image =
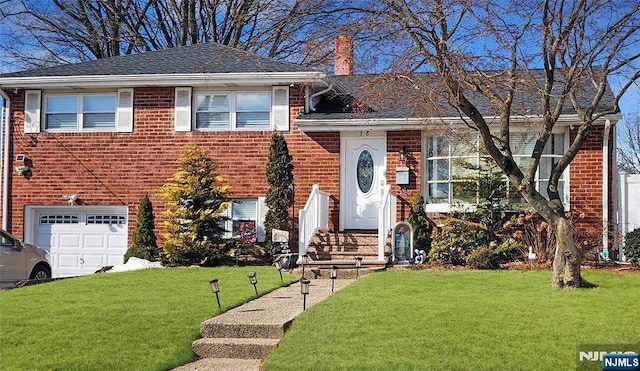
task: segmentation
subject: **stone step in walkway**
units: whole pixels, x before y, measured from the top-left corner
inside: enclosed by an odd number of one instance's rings
[[[193,342],[193,349],[199,360],[174,369],[178,371],[213,370],[260,370],[262,361],[277,345],[293,321],[303,310],[303,298],[299,281],[287,287],[281,288],[205,321],[201,325],[201,338]],[[306,298],[306,307],[308,308],[322,301],[331,295],[332,283],[330,279],[316,279],[306,276],[311,280],[309,294]],[[353,279],[335,279],[334,291],[338,291],[353,281]]]

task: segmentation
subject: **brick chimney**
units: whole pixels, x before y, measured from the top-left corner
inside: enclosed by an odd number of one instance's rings
[[[334,75],[351,75],[353,72],[353,43],[351,38],[345,35],[341,35],[336,38],[335,42],[334,57]]]

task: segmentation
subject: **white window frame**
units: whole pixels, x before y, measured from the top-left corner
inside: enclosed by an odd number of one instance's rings
[[[43,118],[42,122],[43,130],[47,132],[113,132],[117,131],[118,119],[118,92],[114,91],[110,92],[74,93],[47,93],[43,94],[43,108],[42,112]],[[109,127],[99,128],[84,128],[84,98],[89,96],[109,96],[113,98],[115,105],[114,103],[113,117],[114,115],[113,125]],[[76,100],[76,124],[75,128],[69,128],[53,129],[48,127],[48,121],[47,117],[48,111],[48,97],[74,97]]]
[[[256,89],[251,90],[225,91],[213,91],[209,90],[203,91],[194,91],[193,108],[193,115],[192,119],[193,125],[193,130],[202,131],[257,131],[272,130],[274,126],[272,117],[273,111],[273,104],[272,89],[267,89],[262,90]],[[197,106],[198,98],[207,95],[226,95],[229,99],[229,126],[225,128],[203,128],[197,127],[197,122],[198,108]],[[263,94],[267,96],[269,100],[269,110],[267,114],[269,122],[268,125],[258,127],[246,128],[240,128],[237,123],[238,111],[237,105],[238,96],[244,94]],[[262,111],[245,111],[248,112],[264,112]]]
[[[430,212],[441,212],[445,213],[457,209],[452,199],[453,194],[451,184],[452,173],[451,168],[453,163],[452,159],[461,158],[476,158],[476,165],[480,164],[480,159],[485,156],[480,154],[479,148],[481,140],[480,137],[477,142],[478,147],[475,156],[452,156],[450,147],[448,156],[438,156],[428,157],[427,151],[428,147],[427,142],[429,138],[440,136],[452,136],[451,133],[434,132],[430,133],[424,132],[422,143],[423,177],[421,189],[425,199],[425,211]],[[428,181],[428,171],[429,161],[440,159],[446,158],[449,162],[449,179],[447,182],[443,181]],[[429,185],[435,183],[449,183],[449,199],[443,202],[431,203],[429,195]],[[565,210],[570,210],[570,197],[569,193],[570,187],[570,165],[563,173],[563,186],[562,193]],[[552,134],[564,134],[563,150],[566,151],[569,145],[569,132],[568,128],[561,128],[553,130]],[[539,163],[534,179],[536,186],[536,190],[540,191],[540,186],[541,182],[547,182],[548,178],[542,179],[539,177],[540,167]],[[545,158],[560,158],[563,154],[552,154],[548,155],[542,154],[541,160]],[[527,132],[526,128],[514,129],[512,133]],[[468,205],[461,203],[462,210],[469,210]],[[530,157],[530,155],[518,155],[515,157]]]
[[[256,204],[255,210],[256,234],[256,243],[260,243],[265,241],[265,236],[264,223],[267,209],[264,197],[252,198],[248,197],[246,198],[239,198],[231,200],[235,203],[240,203],[250,201]],[[237,238],[237,236],[233,236],[233,203],[227,207],[223,214],[226,218],[230,218],[224,222],[225,233],[222,237],[226,239]]]
[[[176,114],[175,119],[175,131],[213,131],[217,132],[226,131],[290,131],[289,114],[289,85],[281,86],[275,85],[267,87],[250,87],[242,89],[232,90],[201,89],[193,90],[189,87],[176,87],[176,93],[175,110]],[[204,95],[229,95],[229,126],[224,128],[201,128],[197,126],[198,104],[198,98]],[[269,125],[242,128],[238,126],[238,118],[237,97],[242,94],[265,94],[269,101],[269,110],[253,111],[254,112],[263,112],[268,115]]]

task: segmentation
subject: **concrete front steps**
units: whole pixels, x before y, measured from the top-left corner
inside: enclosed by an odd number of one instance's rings
[[[303,310],[303,298],[300,292],[300,284],[297,282],[287,287],[281,288],[202,322],[200,329],[202,337],[192,344],[193,351],[199,360],[174,369],[178,371],[213,370],[245,370],[256,371],[261,369],[262,362],[270,352],[275,349],[294,320]],[[312,280],[306,302],[307,309],[323,300],[332,294],[332,285],[330,280]],[[334,282],[336,291],[349,284],[353,280],[339,279]]]
[[[357,271],[358,275],[384,269],[391,252],[391,245],[388,237],[384,253],[384,261],[378,260],[378,234],[364,231],[356,231],[334,232],[323,231],[316,234],[307,249],[308,263],[305,268],[316,274],[314,278],[329,278],[330,267],[335,264],[338,268],[338,278],[354,278],[356,274],[355,262],[357,257],[361,257],[361,268]],[[296,274],[300,271],[301,267],[297,267]]]
[[[196,340],[192,346],[194,354],[201,359],[209,359],[208,363],[212,363],[211,359],[236,359],[255,360],[259,364],[272,351],[276,348],[284,334],[295,318],[295,316],[272,316],[272,318],[256,318],[265,315],[265,310],[261,308],[254,308],[246,307],[241,310],[227,312],[203,322],[200,329],[202,338]],[[296,298],[300,296],[298,288]],[[251,302],[243,306],[250,306]]]
[[[202,338],[197,340],[193,344],[193,350],[195,354],[201,358],[220,358],[225,359],[232,358],[262,360],[272,351],[277,347],[280,339],[243,338]]]

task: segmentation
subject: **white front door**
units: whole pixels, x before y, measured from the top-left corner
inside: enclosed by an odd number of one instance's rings
[[[342,169],[341,174],[342,184],[341,221],[342,229],[378,229],[378,212],[382,188],[386,183],[385,171],[386,137],[382,134],[376,134],[368,132],[362,132],[357,136],[343,134],[342,143]]]

